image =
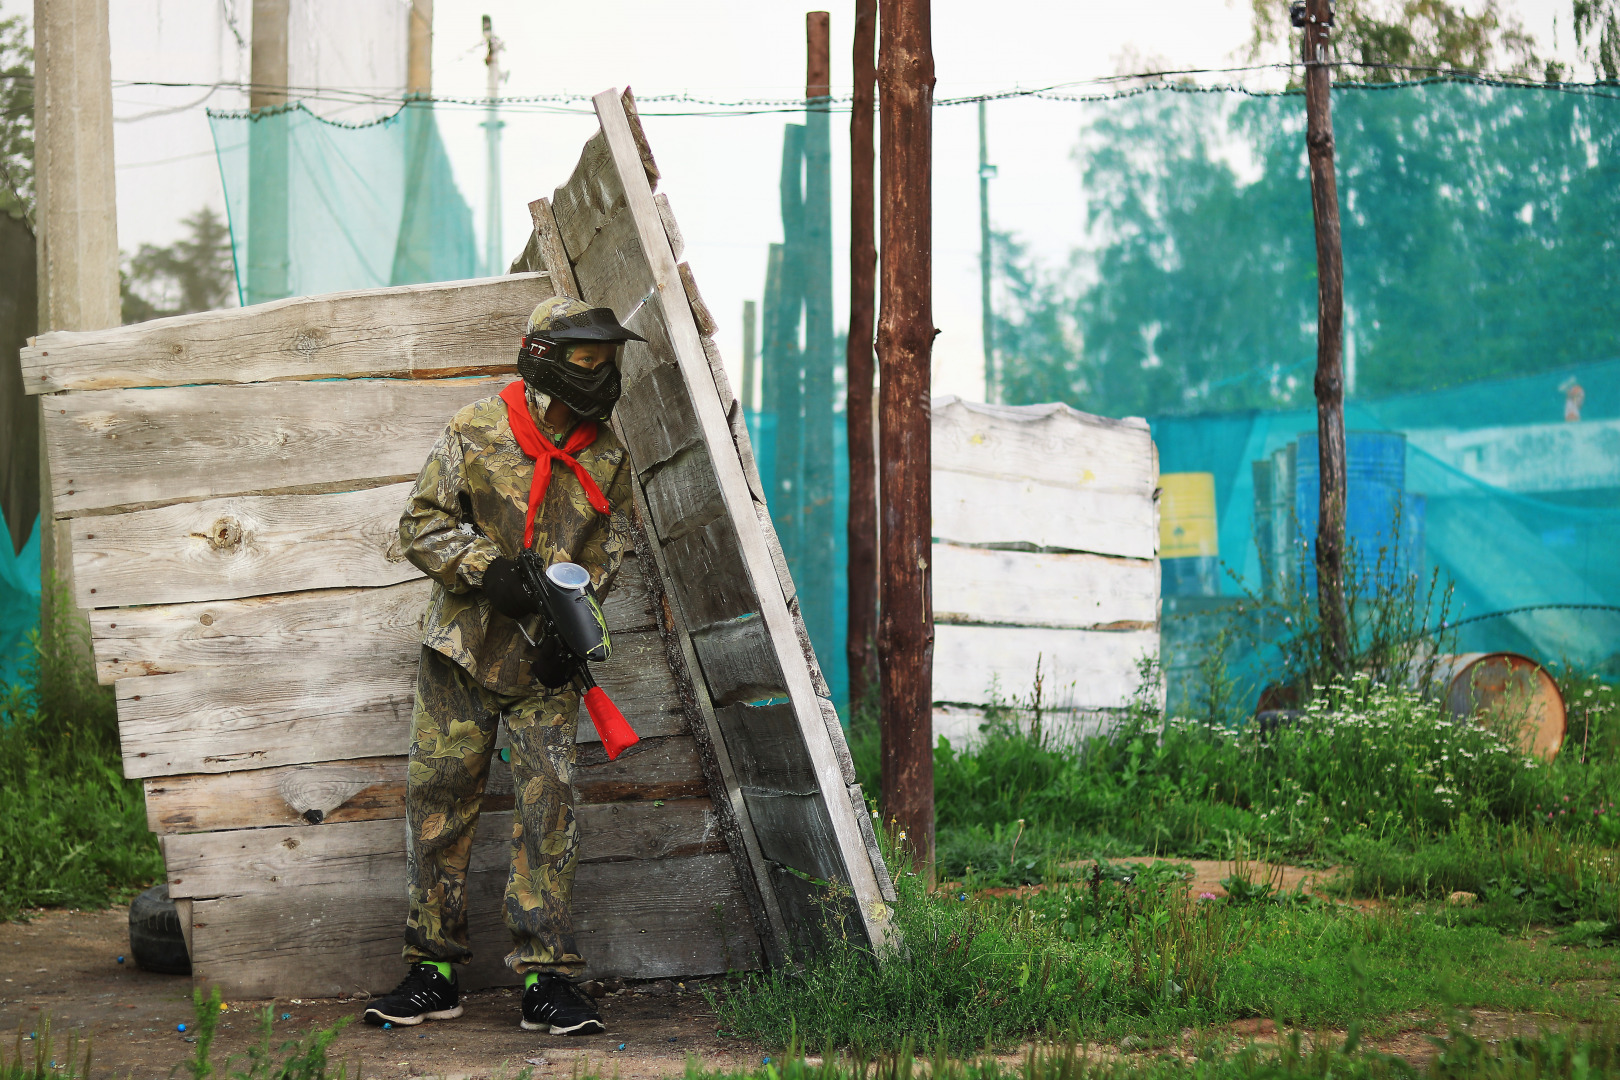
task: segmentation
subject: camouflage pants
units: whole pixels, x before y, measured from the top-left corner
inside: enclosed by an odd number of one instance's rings
[[[501,718],[507,725],[515,800],[510,871],[504,899],[504,915],[515,945],[505,962],[517,973],[540,972],[577,975],[585,965],[576,945],[570,909],[571,891],[578,860],[578,833],[571,785],[579,695],[572,691],[510,696],[490,692],[450,659],[424,647],[417,680],[406,799],[409,909],[404,956],[407,963],[425,960],[469,962],[466,880],[474,832]]]

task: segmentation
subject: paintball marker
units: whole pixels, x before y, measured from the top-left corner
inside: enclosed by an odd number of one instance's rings
[[[593,678],[588,663],[609,660],[612,645],[603,614],[590,583],[589,573],[577,563],[561,562],[546,566],[536,552],[524,551],[518,559],[524,585],[539,610],[532,621],[537,633],[519,624],[524,635],[539,653],[532,666],[538,682],[554,690],[580,681],[584,689],[584,702],[610,760],[640,740],[619,710]]]

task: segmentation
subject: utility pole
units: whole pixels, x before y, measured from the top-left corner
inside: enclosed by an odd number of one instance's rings
[[[881,604],[879,651],[881,666],[881,762],[883,809],[907,834],[919,872],[932,882],[934,827],[932,735],[931,468],[930,356],[935,330],[931,312],[931,114],[935,75],[931,49],[930,0],[880,0],[881,246],[881,302],[877,347],[881,368]]]
[[[743,304],[743,372],[741,396],[741,403],[744,410],[756,411],[755,395],[758,361],[756,342],[757,306],[754,300],[745,300]]]
[[[835,430],[833,369],[836,363],[833,314],[832,182],[830,120],[830,15],[825,10],[806,13],[806,113],[804,133],[804,314],[805,320],[803,466],[803,562],[797,597],[801,614],[812,642],[828,642],[838,635],[835,617],[837,558],[834,446]]]
[[[37,297],[37,330],[101,330],[121,324],[114,162],[108,0],[35,0],[35,118]],[[65,543],[58,547],[48,460],[41,427],[38,456],[42,571],[46,574],[41,618],[52,618],[51,571],[64,583],[71,583],[71,553]]]
[[[409,97],[428,97],[431,93],[433,0],[411,0],[408,19],[407,60],[407,79],[406,92]]]
[[[846,652],[852,708],[867,704],[880,685],[876,651],[878,609],[876,468],[874,448],[873,411],[876,247],[874,233],[874,120],[877,40],[877,0],[856,0],[853,57],[854,86],[851,120],[851,168],[850,309],[846,351],[846,421],[850,476],[847,524],[847,609]]]
[[[992,403],[999,399],[999,374],[996,363],[992,303],[992,273],[993,261],[989,209],[989,180],[996,175],[996,167],[988,163],[987,142],[987,102],[979,100],[978,107],[979,161],[978,166],[981,244],[980,259],[981,281],[981,306],[985,391],[985,402]]]
[[[1346,484],[1346,449],[1343,407],[1342,335],[1343,331],[1343,273],[1340,221],[1337,197],[1331,107],[1330,33],[1333,21],[1332,0],[1295,0],[1290,11],[1294,25],[1303,28],[1308,152],[1318,265],[1318,352],[1314,388],[1317,401],[1319,460],[1319,520],[1315,553],[1319,614],[1333,663],[1341,672],[1349,665],[1350,647],[1344,568]]]
[[[435,127],[431,101],[433,0],[412,0],[407,20],[407,64],[405,124],[405,179],[403,203],[390,280],[395,285],[433,280],[432,218],[431,190],[427,160],[434,146]]]
[[[289,236],[289,131],[292,117],[286,108],[288,101],[289,0],[253,0],[252,15],[250,110],[254,113],[249,132],[249,172],[247,270],[244,301],[251,305],[291,295]]]
[[[482,31],[486,49],[486,117],[481,126],[486,130],[487,156],[485,274],[491,276],[502,274],[506,270],[501,257],[502,215],[500,133],[504,123],[498,117],[498,103],[503,75],[498,59],[505,43],[493,33],[491,18],[485,14],[482,18]]]

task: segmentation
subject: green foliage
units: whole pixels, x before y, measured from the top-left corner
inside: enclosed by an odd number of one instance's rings
[[[192,1057],[177,1068],[194,1080],[204,1080],[221,1075],[227,1080],[347,1080],[348,1063],[339,1063],[335,1068],[327,1061],[330,1046],[340,1032],[352,1022],[353,1017],[345,1017],[329,1027],[275,1043],[273,1003],[258,1011],[260,1038],[241,1055],[227,1060],[222,1074],[212,1061],[212,1045],[221,1011],[221,996],[216,986],[206,998],[200,988],[193,990],[194,1016]]]
[[[229,306],[236,297],[234,261],[228,226],[210,207],[204,207],[181,223],[190,231],[189,237],[167,246],[142,244],[123,276],[122,318],[127,323]]]
[[[996,335],[1003,344],[1004,401],[1015,404],[1058,399],[1107,416],[1298,407],[1310,403],[1316,317],[1314,228],[1303,150],[1302,98],[1177,93],[1167,89],[1092,106],[1076,152],[1087,202],[1089,237],[1062,268],[1043,269],[1007,237],[997,246],[1000,283]],[[1620,228],[1620,192],[1609,165],[1620,153],[1620,109],[1611,101],[1546,90],[1453,84],[1345,91],[1336,96],[1334,122],[1343,232],[1348,335],[1357,356],[1356,393],[1373,397],[1581,364],[1613,353],[1612,323],[1600,314],[1620,306],[1620,274],[1605,241]]]
[[[0,211],[27,221],[32,229],[34,209],[33,56],[28,25],[23,16],[0,17]]]
[[[1578,45],[1583,49],[1602,78],[1612,82],[1620,80],[1620,9],[1615,0],[1572,0],[1572,19]]]
[[[15,917],[23,909],[36,906],[104,907],[161,876],[162,862],[155,838],[148,832],[141,783],[124,779],[117,741],[116,712],[112,690],[98,685],[90,655],[87,629],[74,613],[67,591],[52,581],[53,608],[42,621],[27,668],[27,686],[11,686],[0,693],[0,919]]]

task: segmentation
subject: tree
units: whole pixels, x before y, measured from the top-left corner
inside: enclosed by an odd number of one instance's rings
[[[182,222],[190,231],[190,237],[167,246],[143,244],[129,261],[127,270],[121,273],[123,318],[126,323],[231,306],[236,294],[234,264],[229,231],[224,221],[207,206]]]
[[[22,16],[0,17],[0,210],[34,227],[33,51],[29,43],[29,29]]]
[[[1605,80],[1620,81],[1620,3],[1615,0],[1573,0],[1573,21],[1577,44]]]
[[[1362,66],[1337,69],[1334,82],[1394,82],[1421,76],[1429,71],[1487,71],[1532,80],[1544,77],[1557,79],[1558,70],[1537,57],[1534,39],[1512,15],[1504,13],[1498,0],[1483,0],[1474,12],[1452,0],[1338,0],[1334,38],[1335,58]],[[1253,13],[1250,58],[1294,59],[1298,32],[1290,26],[1287,3],[1276,0],[1251,0]],[[1576,5],[1605,3],[1613,0],[1574,0]]]

